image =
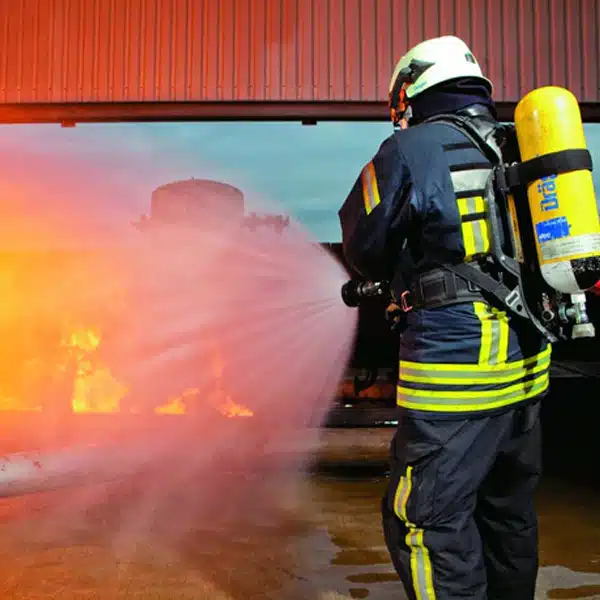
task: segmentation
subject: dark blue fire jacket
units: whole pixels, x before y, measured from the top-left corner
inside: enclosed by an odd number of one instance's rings
[[[374,157],[362,170],[339,213],[345,255],[350,265],[367,279],[392,281],[400,270],[426,270],[440,262],[468,261],[489,252],[488,223],[483,189],[492,165],[478,148],[460,131],[443,123],[424,123],[395,133],[385,140]],[[409,311],[400,344],[400,367],[397,394],[398,405],[423,416],[442,415],[487,414],[545,394],[549,384],[551,347],[527,322],[481,302],[470,302],[434,309]],[[409,269],[402,261],[409,255],[417,257]]]

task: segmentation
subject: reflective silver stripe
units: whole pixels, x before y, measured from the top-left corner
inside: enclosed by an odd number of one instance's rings
[[[505,313],[480,302],[475,302],[473,305],[474,312],[481,322],[481,346],[480,351],[479,364],[484,365],[493,365],[506,363],[507,358],[510,332],[509,333],[508,319]]]
[[[465,201],[466,207],[466,211],[463,216],[473,214],[477,212],[477,204],[475,196],[470,198],[467,198]]]
[[[484,253],[487,250],[484,235],[483,226],[480,218],[477,220],[464,223],[464,227],[470,227],[472,231],[474,250],[474,254]],[[474,214],[482,211],[478,206],[478,198],[483,206],[483,212],[487,208],[482,197],[479,197],[466,198],[466,211],[462,216]]]
[[[490,320],[491,330],[490,351],[488,364],[492,365],[499,363],[500,344],[501,330],[501,322],[497,320]]]
[[[474,169],[468,170],[451,172],[451,176],[454,192],[458,194],[476,190],[482,190],[485,188],[491,169]]]
[[[399,366],[423,372],[426,371],[437,372],[464,372],[478,375],[484,372],[502,373],[506,371],[530,366],[552,355],[552,346],[548,343],[543,350],[535,355],[522,359],[491,367],[486,368],[476,363],[431,363],[407,361],[401,361]]]
[[[546,371],[534,379],[522,382],[503,389],[499,389],[476,391],[458,391],[413,389],[398,385],[397,391],[397,404],[402,407],[434,411],[459,412],[471,410],[487,410],[500,407],[529,398],[537,396],[546,390],[549,384],[549,371]]]
[[[485,253],[487,250],[486,244],[484,240],[483,224],[480,220],[469,222],[469,225],[472,229],[474,241],[475,250],[475,254]]]
[[[468,221],[462,220],[462,231],[466,257],[475,256],[489,252],[489,237],[487,229],[487,204],[485,200],[482,196],[477,196],[473,197],[461,197],[457,199],[457,203],[461,219],[469,215],[482,214],[482,216],[476,220]]]
[[[405,542],[411,551],[410,563],[411,565],[412,585],[418,600],[435,600],[436,596],[433,581],[433,569],[428,550],[424,543],[424,530],[411,527],[405,538]]]
[[[407,504],[410,494],[412,486],[411,477],[412,467],[408,466],[406,475],[401,476],[394,498],[394,506],[395,514],[404,522],[408,523],[407,513],[406,515]]]
[[[441,371],[434,368],[424,369],[415,369],[407,367],[400,363],[400,370],[399,379],[409,382],[449,385],[486,385],[504,383],[511,383],[549,368],[551,359],[549,354],[523,368],[523,366],[491,371],[483,369],[479,372],[459,371]]]

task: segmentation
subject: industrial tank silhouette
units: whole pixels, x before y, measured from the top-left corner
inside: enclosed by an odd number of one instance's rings
[[[281,214],[267,214],[259,215],[255,211],[245,215],[245,200],[243,192],[233,185],[212,180],[191,178],[191,179],[172,182],[156,188],[152,193],[150,215],[143,215],[134,225],[141,231],[153,226],[172,225],[185,225],[200,229],[220,229],[235,226],[244,227],[254,231],[263,227],[271,228],[280,235],[289,225],[289,216]]]
[[[152,225],[191,225],[198,228],[226,226],[237,224],[242,225],[244,217],[244,193],[234,186],[226,183],[210,180],[193,178],[186,180],[176,181],[161,186],[152,191],[150,213],[149,217],[145,215],[135,224],[140,230]]]

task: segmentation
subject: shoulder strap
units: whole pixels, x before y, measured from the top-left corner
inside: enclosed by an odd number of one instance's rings
[[[454,114],[442,114],[431,117],[423,122],[428,123],[443,123],[450,126],[459,131],[468,138],[486,157],[494,165],[498,165],[502,163],[502,154],[499,148],[493,139],[496,133],[501,129],[501,125],[486,123],[480,121],[476,122],[472,119]]]
[[[524,303],[521,297],[521,291],[519,285],[511,289],[498,280],[488,275],[473,265],[468,263],[461,263],[457,264],[443,264],[442,267],[454,273],[461,278],[474,284],[486,292],[496,300],[519,316],[526,317],[528,316]]]
[[[514,137],[515,133],[515,125],[489,124],[483,121],[461,116],[454,114],[443,114],[431,117],[423,122],[442,122],[459,130],[470,139],[495,166],[502,167],[497,169],[496,176],[499,185],[503,191],[525,186],[532,181],[554,174],[560,174],[577,170],[593,170],[593,162],[590,151],[584,148],[568,149],[533,158],[526,161],[508,165],[503,165],[504,161],[501,150],[493,140],[498,134],[510,132]]]
[[[491,142],[490,138],[498,133],[502,126],[497,126],[485,123],[480,126],[470,119],[456,115],[439,115],[427,120],[427,122],[441,122],[453,127],[469,138],[472,142],[488,159],[496,168],[491,171],[486,188],[486,195],[492,195],[493,191],[496,171],[500,170],[503,162],[501,150],[495,142]],[[475,265],[469,263],[449,264],[440,262],[439,266],[454,273],[463,279],[474,284],[487,293],[502,305],[506,307],[519,316],[528,317],[528,313],[522,298],[521,290],[519,285],[511,289],[502,282],[485,273]]]
[[[511,138],[514,134],[514,127],[507,127],[500,124],[490,124],[457,115],[436,115],[425,122],[441,122],[457,129],[471,141],[489,159],[493,166],[486,187],[485,195],[488,199],[491,221],[498,219],[497,208],[493,197],[497,193],[505,193],[517,185],[523,185],[523,180],[534,176],[528,164],[537,162],[537,159],[509,166],[505,164],[501,150],[494,138],[505,135],[510,147]],[[478,267],[468,263],[450,264],[440,262],[437,266],[452,272],[466,281],[474,284],[516,315],[526,319],[551,343],[557,342],[557,338],[532,312],[524,296],[520,268],[516,260],[503,254],[498,246],[491,253],[493,259],[502,270],[516,279],[516,286],[511,289],[502,282],[486,274]],[[562,167],[561,172],[572,170],[575,163],[579,168],[592,168],[588,151],[562,151],[559,156],[551,158],[553,168]],[[535,169],[538,178],[543,168]],[[498,231],[492,231],[492,236],[496,238]],[[550,168],[547,161],[541,167]],[[491,223],[492,230],[497,229],[495,223]]]

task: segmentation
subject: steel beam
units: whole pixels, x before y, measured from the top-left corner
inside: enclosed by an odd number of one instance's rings
[[[388,121],[388,110],[385,102],[252,102],[246,101],[224,102],[137,102],[63,103],[0,104],[0,124],[55,123],[65,126],[73,126],[78,123],[128,122],[210,121],[299,121],[308,125],[323,121]],[[587,122],[600,122],[600,103],[581,103],[582,119]],[[497,106],[500,119],[504,121],[512,121],[516,103],[499,102]]]

